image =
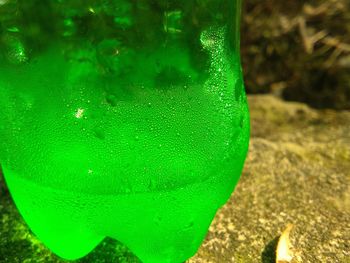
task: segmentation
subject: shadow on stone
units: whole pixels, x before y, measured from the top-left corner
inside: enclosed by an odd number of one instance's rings
[[[0,167],[0,197],[6,196],[10,194],[9,193],[7,186],[6,186],[4,178],[2,173],[1,166]]]
[[[77,261],[79,263],[89,263],[93,262],[100,263],[117,262],[124,263],[141,263],[141,261],[125,246],[119,242],[110,238],[106,238],[103,242],[96,247],[93,252],[92,252],[85,257]]]
[[[261,255],[262,261],[262,263],[275,263],[276,257],[276,251],[278,243],[279,237],[281,236],[277,236],[266,245]]]
[[[55,255],[38,241],[28,228],[19,213],[9,194],[8,189],[5,183],[3,175],[0,168],[0,263],[20,263],[25,261],[32,262],[36,262],[40,261],[54,263],[61,263],[68,262]],[[119,242],[109,238],[105,238],[94,250],[85,257],[73,262],[80,263],[107,263],[111,262],[128,263],[140,263],[140,260],[125,246]]]

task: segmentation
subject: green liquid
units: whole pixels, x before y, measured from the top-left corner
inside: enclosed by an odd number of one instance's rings
[[[96,45],[87,41],[69,50],[66,42],[58,41],[49,45],[28,62],[20,43],[14,40],[15,52],[10,54],[16,63],[0,63],[0,101],[5,107],[0,111],[1,129],[0,157],[6,181],[17,206],[28,225],[43,243],[59,256],[68,259],[76,259],[88,254],[106,235],[125,243],[143,262],[182,262],[195,253],[203,239],[217,209],[226,202],[239,178],[247,151],[249,134],[249,119],[240,66],[239,55],[231,50],[226,38],[228,30],[226,26],[204,28],[200,34],[201,48],[208,58],[207,71],[200,72],[191,60],[191,50],[178,40],[157,48],[143,47],[135,49],[119,48],[119,42],[109,38]]]

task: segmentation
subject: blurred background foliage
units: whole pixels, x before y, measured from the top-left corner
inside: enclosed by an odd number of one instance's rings
[[[241,49],[247,93],[275,93],[289,100],[299,101],[307,103],[313,107],[320,108],[349,109],[350,105],[350,0],[295,0],[291,1],[269,0],[245,0],[243,8]]]

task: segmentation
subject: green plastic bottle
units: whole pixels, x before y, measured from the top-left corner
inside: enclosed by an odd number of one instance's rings
[[[0,161],[9,190],[21,214],[31,230],[52,252],[65,259],[78,259],[89,253],[107,236],[117,239],[129,247],[145,263],[183,262],[196,253],[217,210],[227,201],[240,176],[247,151],[249,138],[249,115],[242,79],[239,49],[240,0],[1,0],[0,8]]]

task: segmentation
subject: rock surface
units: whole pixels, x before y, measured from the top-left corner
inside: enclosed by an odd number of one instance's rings
[[[332,262],[350,263],[350,112],[320,111],[313,110],[302,104],[284,102],[270,95],[249,96],[251,114],[252,134],[250,150],[242,177],[235,191],[226,205],[220,210],[211,226],[206,239],[196,255],[187,263],[212,262],[256,262],[269,263],[275,262],[274,255],[278,237],[288,223],[293,223],[295,227],[291,234],[294,256],[293,262]],[[64,262],[52,254],[30,233],[17,211],[0,176],[0,262],[12,263],[21,262]],[[76,262],[140,262],[127,248],[113,240],[106,239],[91,254]]]

